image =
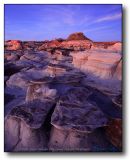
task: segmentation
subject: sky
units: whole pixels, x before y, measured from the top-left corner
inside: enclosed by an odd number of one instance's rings
[[[40,41],[45,40],[49,40],[57,38],[67,38],[69,34],[76,32],[83,32],[85,35],[87,37],[94,41],[121,41],[122,35],[122,5],[113,5],[115,4],[109,5],[17,5],[11,4],[13,5],[7,4],[9,5],[5,5],[5,40],[11,40],[9,39],[20,40],[35,40]]]

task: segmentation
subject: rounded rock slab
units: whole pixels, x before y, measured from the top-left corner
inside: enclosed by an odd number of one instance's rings
[[[73,130],[81,132],[85,132],[89,133],[93,131],[97,128],[106,126],[108,121],[106,117],[103,113],[98,107],[93,105],[90,103],[85,104],[85,105],[80,107],[79,105],[73,104],[64,104],[60,103],[62,104],[58,104],[55,109],[51,119],[51,124],[57,128],[63,130]]]

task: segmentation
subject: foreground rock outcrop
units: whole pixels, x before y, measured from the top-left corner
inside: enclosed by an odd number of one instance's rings
[[[5,62],[5,78],[4,76],[5,91],[5,151],[11,152],[24,151],[82,151],[86,152],[91,151],[97,152],[98,151],[122,151],[122,85],[122,56],[121,43],[117,42],[94,42],[88,38],[83,33],[79,32],[70,35],[66,40],[60,38],[50,41],[23,41],[7,41],[5,44],[5,54],[4,58]]]
[[[49,142],[49,148],[52,150],[80,151],[89,150],[87,151],[92,151],[92,147],[91,140],[88,144],[88,137],[94,132],[96,128],[103,127],[107,125],[107,118],[96,104],[92,102],[87,100],[88,96],[92,94],[90,90],[84,88],[79,87],[75,88],[69,89],[65,96],[62,96],[57,103],[56,107],[52,115],[51,122],[53,126],[53,127],[51,131],[51,138]],[[56,135],[61,135],[61,137],[60,137]]]
[[[29,103],[24,105],[13,108],[9,116],[6,117],[5,122],[5,145],[6,151],[36,151],[47,150],[47,144],[46,140],[47,140],[44,129],[41,127],[44,121],[45,120],[42,121],[43,117],[45,119],[46,114],[44,113],[47,111],[44,111],[45,106],[47,106],[47,108],[45,109],[49,110],[52,105],[45,103],[40,103],[39,101],[37,102]]]

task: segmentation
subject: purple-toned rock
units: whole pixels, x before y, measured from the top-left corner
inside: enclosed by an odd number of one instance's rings
[[[5,150],[8,151],[42,151],[47,150],[47,140],[46,133],[45,131],[43,126],[48,113],[49,113],[50,109],[53,107],[54,103],[48,101],[44,102],[42,102],[38,100],[33,100],[35,101],[29,102],[24,104],[13,108],[9,114],[5,117]]]

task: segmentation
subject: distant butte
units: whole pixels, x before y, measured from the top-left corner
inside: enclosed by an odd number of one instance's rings
[[[70,34],[67,39],[68,41],[75,40],[88,40],[93,41],[91,40],[85,36],[82,32],[76,32],[71,34]]]

